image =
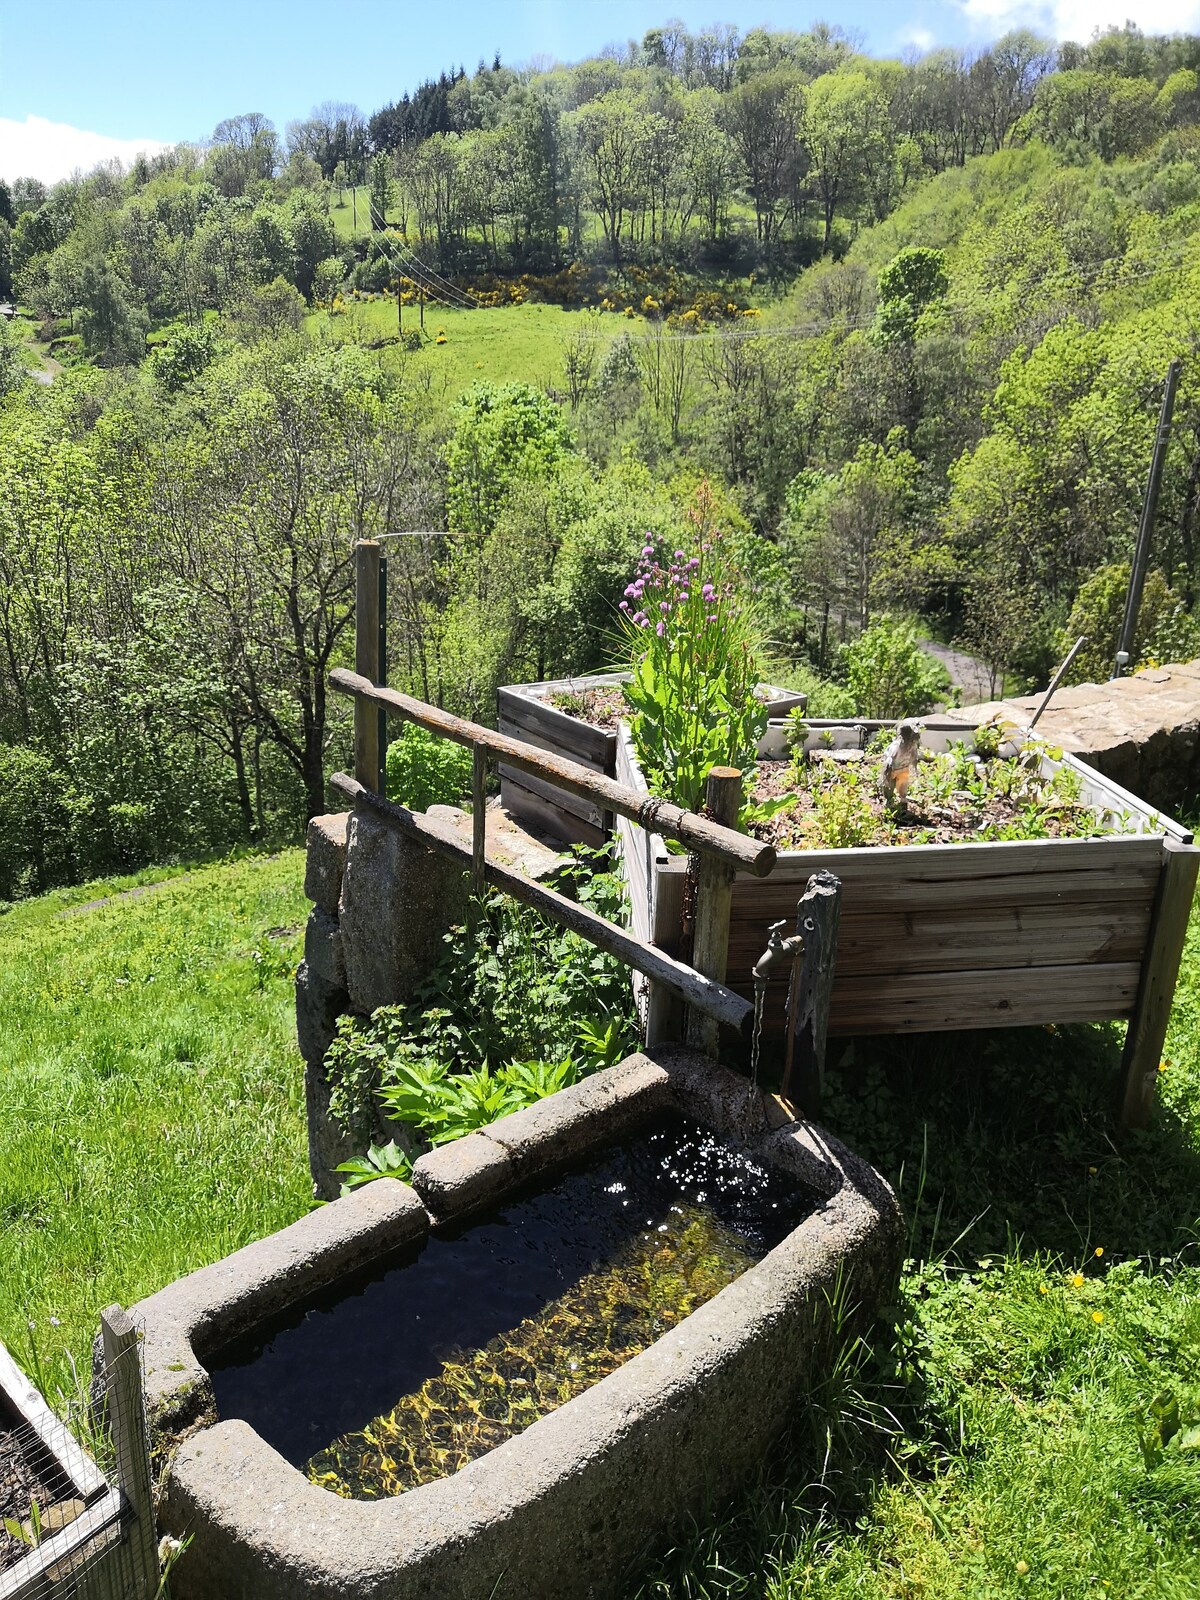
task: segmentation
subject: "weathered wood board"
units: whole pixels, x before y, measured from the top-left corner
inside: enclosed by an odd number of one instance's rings
[[[782,852],[771,876],[757,881],[738,874],[732,900],[728,971],[729,985],[750,997],[752,966],[764,949],[770,923],[791,918],[810,877],[817,869],[833,872],[843,884],[830,1024],[832,1035],[870,1034],[1125,1018],[1134,1013],[1167,846],[1188,848],[1191,833],[1066,756],[1079,773],[1086,799],[1140,831],[1083,840],[1047,840]],[[686,861],[635,825],[622,823],[619,832],[635,927],[669,950],[677,950]],[[618,747],[617,778],[636,787],[642,782],[627,735]],[[782,999],[768,1005],[763,1031],[779,1039],[785,1027]],[[859,738],[854,725],[839,725],[832,736],[849,746]]]
[[[550,752],[567,757],[606,775],[615,776],[619,740],[617,732],[598,728],[565,713],[551,703],[551,697],[563,693],[580,694],[588,689],[617,686],[629,679],[627,671],[499,687],[497,694],[497,724],[499,731]],[[612,824],[596,805],[500,763],[502,805],[513,815],[565,842],[600,847],[609,841]],[[765,697],[774,717],[783,717],[794,708],[803,708],[807,698],[802,694],[763,684],[758,691]]]

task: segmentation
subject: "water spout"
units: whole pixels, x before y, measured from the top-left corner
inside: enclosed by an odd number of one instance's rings
[[[754,1007],[754,1022],[751,1055],[751,1081],[757,1087],[758,1070],[767,986],[773,969],[781,965],[790,965],[793,974],[788,993],[788,1014],[790,1018],[795,967],[804,951],[804,938],[797,933],[783,938],[782,931],[786,924],[783,920],[770,925],[767,947],[753,967]]]

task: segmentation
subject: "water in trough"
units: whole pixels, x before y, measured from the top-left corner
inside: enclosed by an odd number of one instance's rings
[[[312,1480],[349,1498],[379,1499],[450,1474],[584,1391],[652,1343],[760,1259],[813,1209],[813,1200],[695,1123],[672,1114],[620,1148],[609,1147],[545,1187],[524,1192],[484,1218],[462,1227],[437,1229],[425,1242],[370,1273],[341,1283],[273,1327],[210,1361],[219,1415],[242,1418]]]

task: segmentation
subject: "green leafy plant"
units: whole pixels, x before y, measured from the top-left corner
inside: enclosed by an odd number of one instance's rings
[[[469,749],[442,738],[415,724],[407,723],[389,745],[386,760],[386,789],[389,798],[415,811],[425,811],[430,805],[460,803],[471,791],[472,759]]]
[[[926,713],[949,685],[944,669],[921,649],[913,629],[884,619],[866,630],[842,649],[842,663],[856,715],[882,719],[891,719]]]
[[[6,1517],[3,1522],[4,1530],[15,1540],[31,1549],[37,1549],[42,1541],[42,1519],[40,1507],[36,1499],[31,1499],[29,1518],[25,1524],[16,1518]]]
[[[660,552],[650,539],[643,547],[637,573],[621,602],[633,675],[624,692],[632,709],[631,732],[638,758],[650,790],[694,811],[702,804],[706,777],[713,766],[751,767],[769,714],[757,695],[757,635],[752,616],[739,593],[735,566],[712,519],[712,492],[702,484],[688,512],[695,539],[693,551]]]
[[[469,940],[461,927],[448,932],[444,956],[418,997],[409,1005],[380,1008],[369,1021],[343,1016],[324,1062],[332,1116],[353,1136],[366,1140],[378,1126],[378,1107],[412,1127],[418,1139],[434,1146],[452,1140],[576,1081],[582,1075],[620,1060],[634,1047],[636,1034],[627,974],[623,966],[582,939],[542,920],[530,910],[497,895],[484,904]],[[624,894],[621,882],[582,851],[560,880],[578,899],[612,921],[624,920]],[[344,1168],[359,1183],[383,1174],[371,1153]]]
[[[412,1164],[410,1157],[405,1154],[393,1140],[384,1146],[371,1145],[365,1156],[352,1158],[338,1166],[335,1170],[346,1175],[342,1183],[340,1193],[344,1195],[359,1187],[380,1177],[389,1177],[405,1180],[410,1176]]]

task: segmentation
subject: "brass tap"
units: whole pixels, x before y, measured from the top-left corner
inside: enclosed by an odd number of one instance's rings
[[[776,966],[793,963],[804,951],[804,938],[797,933],[783,938],[780,931],[787,925],[783,920],[770,925],[767,947],[753,967],[753,975],[756,983],[765,983]]]

